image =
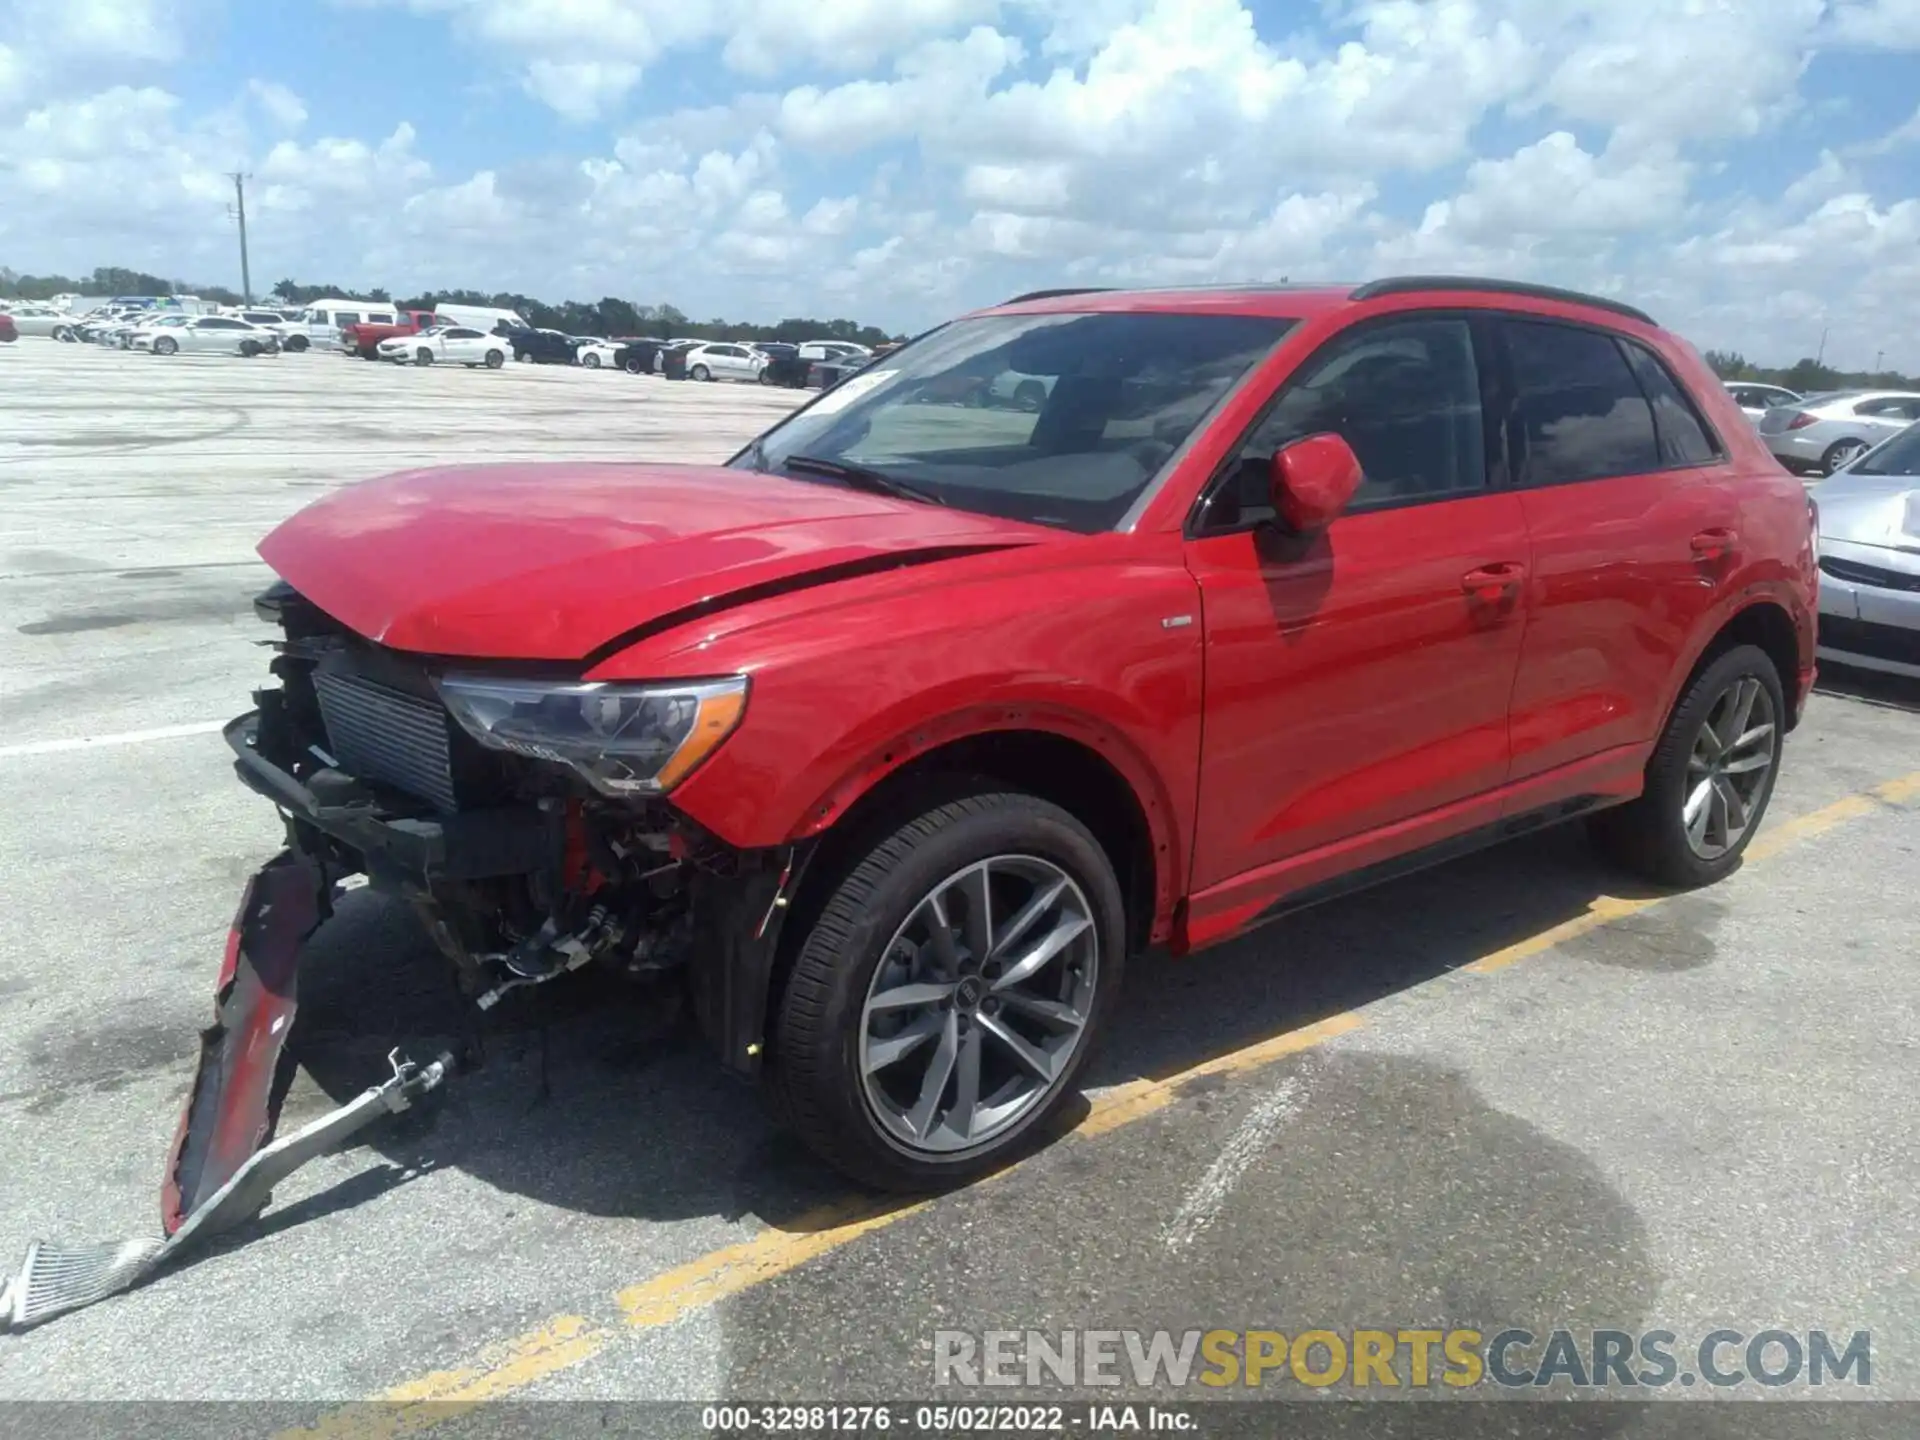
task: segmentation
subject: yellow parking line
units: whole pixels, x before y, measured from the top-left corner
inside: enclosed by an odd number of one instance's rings
[[[487,1400],[502,1398],[591,1359],[618,1335],[620,1327],[647,1328],[662,1326],[782,1275],[872,1233],[929,1209],[931,1199],[889,1207],[885,1201],[853,1200],[811,1213],[784,1229],[770,1229],[616,1293],[619,1322],[600,1324],[580,1315],[555,1316],[533,1330],[482,1352],[466,1366],[421,1376],[367,1401],[330,1412],[306,1429],[283,1432],[283,1436],[323,1436],[330,1440],[389,1440],[433,1427]],[[1166,1075],[1132,1081],[1097,1095],[1070,1135],[1084,1139],[1111,1133],[1168,1107],[1187,1083],[1204,1076],[1245,1074],[1359,1028],[1366,1022],[1358,1012],[1344,1012]],[[1757,838],[1747,851],[1748,863],[1766,860],[1790,846],[1882,809],[1920,799],[1920,770],[1782,823]],[[1666,896],[1632,900],[1601,895],[1580,915],[1463,966],[1473,973],[1494,973],[1607,924],[1658,905]]]

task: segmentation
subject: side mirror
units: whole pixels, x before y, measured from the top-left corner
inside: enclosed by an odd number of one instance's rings
[[[1270,483],[1272,504],[1281,523],[1296,534],[1324,529],[1341,513],[1354,496],[1363,478],[1362,464],[1344,438],[1334,433],[1321,433],[1292,442],[1275,453],[1271,463]]]

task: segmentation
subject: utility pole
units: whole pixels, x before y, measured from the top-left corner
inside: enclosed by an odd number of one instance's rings
[[[1876,374],[1881,371],[1884,354],[1884,349],[1876,351],[1874,370]]]
[[[250,177],[241,172],[231,172],[230,177],[234,182],[236,197],[235,215],[238,223],[243,287],[243,302],[248,305],[252,305],[246,219],[244,185],[246,179]]]
[[[1823,325],[1823,328],[1816,358],[1816,365],[1822,364],[1824,359],[1824,348],[1827,341],[1829,331],[1829,327]]]

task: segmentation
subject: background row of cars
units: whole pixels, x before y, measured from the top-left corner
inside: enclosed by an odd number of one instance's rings
[[[574,365],[705,381],[729,380],[780,386],[828,388],[875,358],[876,351],[847,340],[820,339],[797,343],[573,335],[532,326],[515,311],[447,304],[433,311],[408,311],[345,298],[321,299],[299,308],[227,307],[205,313],[177,301],[129,296],[77,315],[55,305],[27,303],[12,308],[16,333],[162,353],[235,353],[249,356],[331,349],[367,359],[416,364],[452,363],[497,367],[508,361]]]
[[[1779,387],[1752,382],[1728,381],[1725,387],[1745,415],[1753,421],[1772,454],[1792,473],[1832,475],[1920,419],[1920,392],[1863,388],[1802,394]]]

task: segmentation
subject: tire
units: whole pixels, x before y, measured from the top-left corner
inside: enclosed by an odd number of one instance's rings
[[[1016,408],[1026,413],[1037,413],[1045,403],[1047,391],[1038,381],[1023,381],[1016,387],[1013,398]]]
[[[249,358],[256,358],[261,352],[261,347],[257,341],[245,340],[240,343],[239,352],[242,357]]]
[[[627,373],[637,375],[645,372],[639,360],[631,356],[623,363],[623,368]]]
[[[921,1191],[959,1184],[1001,1166],[1038,1134],[1069,1095],[1116,996],[1124,967],[1125,921],[1121,892],[1104,849],[1077,818],[1047,801],[979,782],[960,798],[935,805],[878,837],[840,876],[806,934],[783,992],[774,1003],[766,1082],[773,1111],[827,1162],[859,1181],[890,1190]],[[915,984],[914,975],[939,964],[929,920],[936,891],[946,915],[968,926],[967,886],[986,875],[989,913],[1009,922],[1029,900],[1066,881],[1026,935],[1050,923],[1085,922],[1033,975],[1017,981],[994,960],[974,967],[963,937],[949,932],[964,979],[947,987],[947,999],[868,1011],[870,996]],[[1015,1085],[996,1117],[980,1114],[957,1135],[950,1120],[963,1099],[964,1058],[971,1049],[980,1098]],[[870,1071],[877,1049],[924,1025],[925,1035]],[[1046,1070],[1016,1063],[1009,1031]],[[1036,1003],[1077,1018],[1043,1020],[1026,1008]],[[930,1092],[945,1046],[949,1064]]]
[[[704,365],[695,365],[688,373],[688,378],[700,382],[710,382],[713,378],[711,371]]]
[[[1661,885],[1689,888],[1712,884],[1734,871],[1763,818],[1778,775],[1787,711],[1780,676],[1764,649],[1740,644],[1715,657],[1694,676],[1675,707],[1647,766],[1643,794],[1633,802],[1595,815],[1589,827],[1600,850],[1616,863]],[[1741,746],[1735,736],[1716,734],[1710,743],[1705,726],[1727,729],[1729,720],[1738,720],[1744,734],[1770,725],[1767,735]],[[1703,789],[1707,789],[1699,821],[1700,839],[1691,838],[1685,812]],[[1746,820],[1729,842],[1733,807],[1724,800],[1729,787]],[[1710,763],[1702,759],[1716,741],[1722,752]],[[1752,763],[1764,755],[1764,769]]]
[[[1844,439],[1836,442],[1824,452],[1820,464],[1820,474],[1830,476],[1870,447],[1867,442],[1856,439]]]
[[[434,354],[430,348],[422,346],[416,350],[415,361],[418,366],[424,367],[431,366],[435,360]]]
[[[591,353],[582,358],[581,363],[585,368],[597,369],[600,368],[602,363],[598,355]]]
[[[502,368],[505,362],[505,357],[502,351],[495,349],[491,349],[486,353],[485,362],[486,369],[495,370]]]
[[[152,349],[155,354],[170,356],[176,354],[178,349],[177,341],[170,337],[162,336],[154,341]]]
[[[307,337],[296,335],[288,337],[284,347],[290,353],[304,352],[310,348],[310,342]]]
[[[52,332],[52,338],[63,343],[76,343],[76,337],[71,327],[61,326],[55,328]]]
[[[381,357],[380,352],[375,348],[360,348],[357,352],[364,361],[377,362]]]

